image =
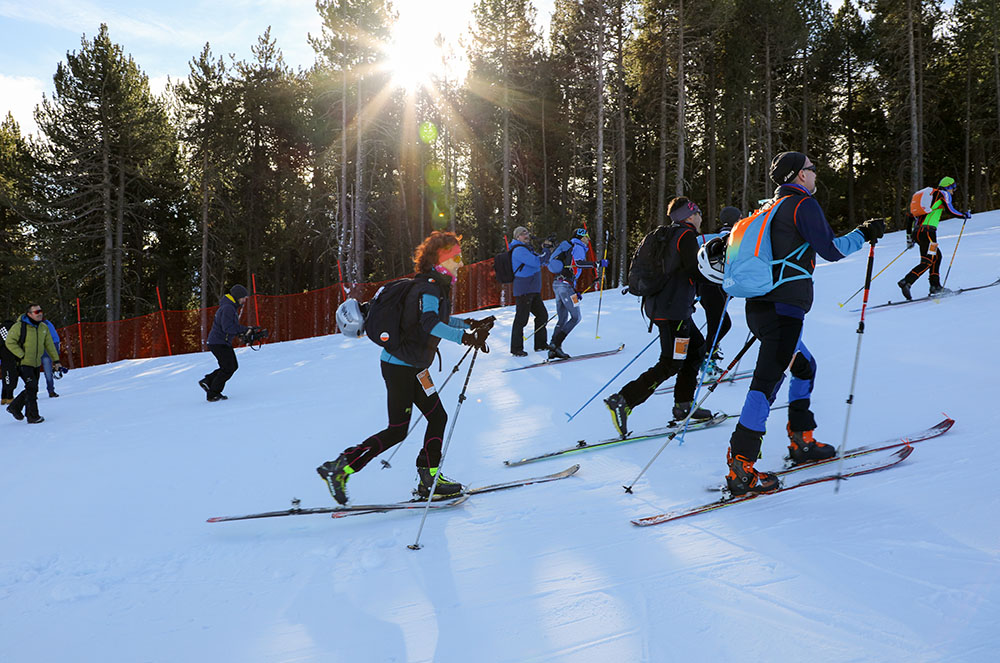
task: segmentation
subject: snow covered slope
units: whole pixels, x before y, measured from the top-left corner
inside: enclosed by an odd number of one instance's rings
[[[59,383],[60,399],[40,398],[45,424],[29,427],[0,412],[0,661],[7,663],[77,662],[282,661],[699,661],[711,659],[793,661],[985,661],[993,658],[1000,642],[1000,504],[996,476],[1000,286],[938,301],[872,311],[868,316],[849,434],[850,445],[881,440],[934,425],[945,411],[958,422],[948,435],[917,445],[910,459],[890,471],[845,482],[837,495],[829,484],[773,496],[677,523],[640,530],[628,520],[711,498],[704,488],[721,480],[732,421],[671,443],[628,496],[621,486],[632,481],[663,442],[654,440],[513,468],[502,461],[614,434],[600,397],[569,424],[563,412],[573,412],[649,341],[635,298],[607,292],[603,300],[599,339],[595,339],[596,294],[584,298],[584,320],[563,346],[571,354],[628,345],[614,357],[503,374],[521,361],[507,354],[512,309],[501,310],[490,354],[478,358],[445,463],[448,476],[475,485],[556,471],[580,461],[580,473],[563,481],[473,497],[457,508],[429,514],[418,551],[412,551],[420,514],[382,514],[335,520],[320,515],[208,525],[206,517],[285,508],[293,496],[309,507],[332,503],[313,468],[385,425],[384,393],[374,344],[333,336],[238,350],[241,367],[227,388],[227,402],[207,403],[196,381],[215,365],[210,353],[125,362],[74,371]],[[863,284],[867,251],[816,269],[816,305],[807,318],[805,339],[820,363],[814,400],[820,440],[840,444],[857,338],[859,296],[844,308],[837,305]],[[947,286],[977,286],[1000,277],[1000,212],[978,214],[967,224]],[[405,442],[387,470],[375,461],[349,483],[353,503],[406,499],[415,482],[417,435]],[[873,282],[872,304],[899,298],[896,282],[919,258],[913,249]],[[773,414],[760,468],[779,466],[785,449],[783,410]],[[636,430],[661,425],[669,416],[670,396],[655,396],[630,417]],[[738,414],[748,382],[721,386],[705,405]],[[734,329],[722,344],[727,357],[734,356],[747,336],[741,302],[733,304]],[[877,245],[876,272],[903,250],[903,235],[895,232]],[[962,222],[948,221],[939,230],[947,268]],[[652,348],[616,380],[605,396],[655,361]],[[442,393],[452,414],[468,362]],[[444,379],[465,349],[443,342]],[[926,277],[913,290],[926,295]]]

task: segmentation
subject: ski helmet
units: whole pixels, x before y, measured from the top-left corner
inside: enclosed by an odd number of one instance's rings
[[[724,278],[725,256],[727,241],[725,237],[716,237],[709,241],[699,249],[697,256],[699,272],[710,282],[721,285]]]
[[[342,333],[347,336],[356,337],[363,336],[365,320],[359,303],[354,298],[349,298],[339,305],[336,312],[336,321]]]

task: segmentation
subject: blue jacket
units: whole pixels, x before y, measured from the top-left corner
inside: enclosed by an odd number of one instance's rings
[[[568,282],[575,287],[583,268],[596,268],[596,263],[587,260],[588,246],[583,240],[575,237],[570,241],[564,241],[552,252],[552,256],[547,265],[549,271]]]
[[[513,293],[515,297],[528,294],[541,292],[541,266],[548,262],[552,249],[545,250],[541,255],[535,254],[531,247],[515,239],[510,245],[512,264],[515,276],[513,284]]]
[[[249,328],[239,323],[239,312],[238,305],[235,300],[230,294],[226,294],[220,301],[207,341],[207,345],[231,345],[234,337],[245,332]]]
[[[61,340],[53,323],[47,319],[44,320],[50,331],[50,336],[55,346],[57,353],[57,357],[50,357],[50,359],[57,360],[58,358],[58,353],[61,348]],[[42,356],[48,356],[47,350]]]
[[[803,268],[811,275],[815,269],[816,253],[829,262],[834,262],[861,249],[865,242],[864,234],[856,229],[840,237],[835,237],[833,231],[816,199],[804,187],[794,184],[780,186],[776,191],[775,197],[792,196],[781,204],[771,223],[771,241],[774,260],[786,258],[804,243],[808,245],[802,256],[793,262]],[[801,317],[810,310],[813,300],[813,285],[812,278],[784,282],[765,295],[755,299],[773,302],[783,308],[782,314]],[[775,267],[775,281],[779,276],[780,267]],[[794,310],[788,310],[784,305],[791,306]]]

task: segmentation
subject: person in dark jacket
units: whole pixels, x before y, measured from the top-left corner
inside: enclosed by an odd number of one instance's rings
[[[731,317],[726,309],[726,294],[720,285],[701,278],[696,284],[699,301],[705,312],[707,324],[705,338],[709,348],[715,343],[715,348],[709,360],[709,365],[706,376],[722,373],[716,363],[724,359],[720,344],[732,327]],[[703,234],[698,237],[699,248],[717,237],[723,237],[742,217],[742,213],[737,207],[726,206],[719,213],[719,233]]]
[[[7,350],[14,355],[19,363],[18,372],[24,383],[24,388],[7,407],[7,411],[18,421],[26,419],[28,424],[42,423],[45,419],[39,415],[37,401],[38,386],[43,353],[47,352],[57,359],[54,366],[57,371],[62,369],[55,346],[50,335],[48,326],[44,324],[42,307],[37,304],[31,304],[24,315],[9,329],[5,343]],[[24,333],[23,345],[21,339],[22,329]]]
[[[492,317],[480,321],[464,320],[450,317],[451,284],[463,262],[459,237],[452,233],[435,231],[417,247],[414,260],[416,275],[405,297],[400,317],[401,332],[408,340],[395,355],[384,348],[381,357],[381,373],[386,386],[388,417],[388,426],[356,445],[344,450],[336,460],[326,462],[316,468],[336,502],[344,506],[348,500],[346,485],[349,478],[386,450],[402,442],[406,437],[414,404],[422,412],[427,422],[423,445],[416,458],[418,480],[417,493],[428,498],[436,477],[435,497],[450,497],[462,493],[464,486],[438,474],[444,433],[448,418],[430,375],[430,367],[441,339],[473,347],[488,353],[486,341],[493,323]]]
[[[5,342],[9,331],[15,324],[15,320],[7,320],[0,323],[0,381],[2,381],[2,390],[0,390],[0,405],[5,406],[12,402],[19,378],[17,368],[18,364],[17,357],[7,349]]]
[[[805,316],[813,302],[813,273],[817,253],[829,262],[837,261],[881,237],[884,231],[884,222],[873,218],[842,237],[835,237],[819,204],[813,196],[816,185],[816,167],[805,154],[786,151],[775,157],[770,167],[770,177],[778,187],[767,207],[778,205],[771,222],[770,234],[775,266],[776,286],[765,295],[746,299],[746,318],[749,329],[760,342],[755,369],[738,423],[731,437],[727,460],[728,467],[727,486],[732,495],[771,491],[779,486],[776,475],[755,470],[753,465],[759,456],[770,407],[789,367],[792,376],[789,389],[788,427],[789,453],[793,463],[833,457],[836,448],[813,440],[813,431],[817,425],[809,406],[817,362],[801,340]]]
[[[659,227],[656,232],[661,240],[668,242],[666,260],[668,280],[658,294],[644,299],[643,305],[645,314],[658,329],[661,350],[658,362],[604,401],[611,412],[616,429],[623,439],[628,436],[627,418],[633,409],[647,400],[661,383],[676,374],[677,378],[674,393],[675,402],[672,412],[674,420],[681,420],[688,416],[693,403],[698,374],[705,354],[705,340],[692,320],[696,292],[695,283],[701,279],[697,264],[698,236],[702,222],[701,212],[697,205],[685,197],[678,197],[669,202],[668,213],[673,225]],[[700,407],[691,417],[692,421],[710,419],[712,413]]]
[[[541,269],[549,260],[553,244],[547,240],[543,245],[543,252],[537,255],[529,244],[531,236],[527,228],[520,226],[513,231],[514,240],[510,244],[512,266],[514,271],[513,293],[515,300],[515,315],[511,332],[510,352],[515,356],[523,357],[528,355],[523,349],[524,341],[523,334],[529,315],[534,315],[534,350],[539,352],[548,350],[547,333],[546,325],[549,319],[547,311],[541,296]]]
[[[238,363],[232,343],[235,338],[246,333],[251,327],[242,325],[239,321],[240,312],[248,297],[248,290],[244,285],[236,284],[220,301],[207,341],[208,348],[218,361],[218,368],[197,382],[206,391],[206,398],[210,403],[228,399],[222,392],[227,382],[238,369]]]

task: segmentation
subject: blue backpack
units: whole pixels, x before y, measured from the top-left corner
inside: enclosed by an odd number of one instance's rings
[[[811,278],[811,274],[799,265],[791,261],[800,258],[808,248],[808,242],[804,243],[783,259],[774,260],[771,242],[771,221],[778,208],[789,196],[784,196],[773,203],[740,220],[729,234],[727,242],[726,257],[722,286],[726,293],[734,297],[750,298],[765,295],[779,285],[796,280]],[[785,266],[801,272],[788,277],[784,277]],[[774,280],[774,266],[780,266],[778,280]]]

